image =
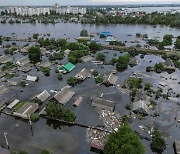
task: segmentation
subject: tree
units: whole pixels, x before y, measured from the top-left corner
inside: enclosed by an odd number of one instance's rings
[[[58,80],[62,80],[63,79],[62,74],[58,74],[58,78],[57,76]]]
[[[103,83],[104,79],[103,77],[99,76],[95,79],[96,84],[99,84]]]
[[[32,114],[31,115],[31,119],[34,123],[35,122],[39,119],[39,115],[34,113]]]
[[[106,56],[102,53],[99,52],[96,56],[96,60],[101,61],[105,61]]]
[[[175,46],[176,49],[180,49],[180,39],[176,39]]]
[[[92,73],[92,74],[94,77],[98,76],[99,72],[98,74],[98,71],[94,70]]]
[[[162,133],[156,128],[155,128],[152,134],[153,135],[151,144],[151,148],[153,152],[162,153],[166,148],[166,143],[163,137],[162,138]]]
[[[88,33],[87,30],[84,29],[80,32],[80,36],[83,37],[88,37]]]
[[[93,52],[91,53],[95,53],[100,50],[101,50],[101,45],[95,42],[96,41],[91,41],[89,45],[90,52],[91,51]]]
[[[105,145],[104,154],[143,154],[145,153],[145,149],[141,141],[140,140],[128,125],[129,124],[124,124],[120,126],[117,132],[112,132],[108,137],[107,142],[106,140]]]
[[[0,46],[2,43],[2,36],[0,36]]]
[[[76,118],[75,114],[70,110],[69,109],[65,109],[60,103],[51,102],[46,106],[45,110],[47,114],[47,118],[48,117],[55,119],[63,120],[69,122],[74,122]]]
[[[130,89],[134,89],[133,88],[137,89],[142,88],[142,79],[141,78],[131,77],[128,79],[128,85]]]
[[[36,63],[40,61],[41,55],[41,51],[39,47],[32,46],[34,47],[29,48],[28,53],[29,58],[31,62]]]
[[[67,84],[71,86],[75,86],[76,85],[78,81],[76,77],[71,76],[71,78],[70,76],[67,80]]]
[[[38,39],[39,34],[33,34],[33,39]]]
[[[41,154],[52,154],[49,150],[45,149],[44,148],[41,152]]]
[[[153,86],[149,83],[146,83],[144,89],[145,90],[150,91],[152,87]]]
[[[42,68],[42,72],[43,72],[45,76],[49,76],[50,74],[50,68],[48,67],[44,67]]]
[[[120,57],[118,58],[116,66],[117,70],[121,70],[119,71],[124,70],[128,67],[128,65],[130,59],[130,55],[128,54],[126,54],[122,56],[118,56]]]
[[[159,73],[161,73],[164,69],[164,65],[161,61],[160,63],[156,63],[154,67],[156,72]]]

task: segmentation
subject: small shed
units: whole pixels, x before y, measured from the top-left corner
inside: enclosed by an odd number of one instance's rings
[[[13,109],[12,108],[20,102],[18,101],[20,100],[16,99],[6,107],[9,109]]]
[[[149,113],[148,106],[147,106],[145,101],[139,100],[141,101],[135,102],[133,104],[133,112],[135,113],[139,113],[144,115],[148,115]]]
[[[33,81],[34,82],[38,80],[38,77],[34,76],[27,75],[26,80],[29,81]]]

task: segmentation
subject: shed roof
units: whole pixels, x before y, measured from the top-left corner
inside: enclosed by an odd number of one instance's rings
[[[18,103],[20,102],[18,101],[20,100],[16,99],[14,101],[7,106],[7,108],[11,109]]]
[[[145,101],[139,100],[141,101],[135,102],[133,104],[133,111],[138,112],[144,114],[144,113],[147,114],[149,113],[149,111]]]
[[[35,76],[30,76],[28,74],[26,80],[30,81],[34,81],[34,83],[37,79],[37,77]]]

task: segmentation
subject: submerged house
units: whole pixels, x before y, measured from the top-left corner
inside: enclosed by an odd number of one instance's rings
[[[144,115],[148,115],[149,113],[149,111],[148,106],[150,102],[149,101],[146,94],[141,90],[137,93],[137,94],[134,100],[133,105],[133,109],[132,109],[134,113],[139,113]]]
[[[68,62],[68,63],[61,67],[60,70],[64,71],[63,72],[63,73],[67,73],[73,71],[71,70],[75,69],[76,66],[70,62]]]
[[[48,99],[51,95],[45,90],[42,92],[36,96],[35,95],[35,99],[37,99],[41,102],[43,102]]]
[[[85,69],[82,69],[78,74],[77,73],[75,77],[79,80],[80,80],[84,81],[86,78],[91,77],[91,75],[88,70],[84,68]]]
[[[129,62],[129,66],[132,67],[136,66],[139,62],[139,61],[136,57],[132,57],[134,58],[131,58]]]
[[[54,96],[52,99],[53,100],[54,99],[61,104],[64,105],[69,102],[72,97],[74,96],[75,92],[74,92],[69,89],[71,88],[67,86],[63,88],[56,94]]]
[[[94,106],[101,109],[107,110],[114,111],[115,108],[115,104],[117,104],[113,101],[103,99],[99,98],[93,98],[92,101],[92,106]]]
[[[169,73],[173,73],[175,70],[176,69],[174,64],[172,60],[169,58],[165,60],[164,65],[164,69]]]
[[[106,37],[111,36],[111,33],[109,32],[101,32],[100,34],[100,38],[102,38]]]
[[[0,64],[4,64],[8,62],[12,62],[13,59],[10,57],[5,55],[1,55],[3,56],[0,56]]]
[[[118,77],[119,76],[117,76],[112,73],[110,73],[110,74],[106,76],[103,83],[107,86],[111,86],[116,84]]]

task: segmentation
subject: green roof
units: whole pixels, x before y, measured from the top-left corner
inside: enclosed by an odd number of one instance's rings
[[[67,64],[63,66],[63,69],[69,72],[73,70],[76,66],[70,62],[67,63]]]

